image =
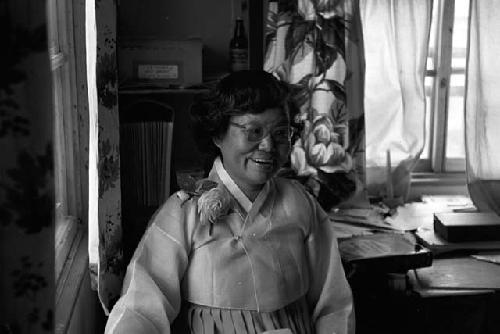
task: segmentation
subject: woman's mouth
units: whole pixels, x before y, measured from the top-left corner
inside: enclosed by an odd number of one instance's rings
[[[274,161],[275,160],[271,159],[252,158],[250,160],[255,163],[258,167],[265,169],[272,169],[274,165]]]

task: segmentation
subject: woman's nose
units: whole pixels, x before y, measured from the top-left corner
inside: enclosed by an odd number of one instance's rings
[[[269,133],[263,138],[262,138],[259,144],[259,149],[263,151],[270,152],[272,151],[274,147],[274,143],[272,137],[270,133]]]

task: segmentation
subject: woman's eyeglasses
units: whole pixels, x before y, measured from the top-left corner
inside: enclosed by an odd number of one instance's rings
[[[270,129],[260,125],[249,125],[247,126],[233,122],[229,122],[230,124],[239,128],[243,130],[247,137],[247,141],[252,142],[258,142],[265,138],[270,132],[272,139],[278,143],[289,143],[289,142],[293,134],[293,132],[289,125],[284,125],[280,126]]]

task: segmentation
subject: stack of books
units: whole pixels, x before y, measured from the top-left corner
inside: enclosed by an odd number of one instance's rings
[[[430,249],[436,254],[452,251],[460,251],[495,250],[500,250],[500,217],[493,213],[473,212],[455,213],[438,213],[434,214],[434,221],[432,227],[423,227],[418,229],[415,235],[421,244]]]

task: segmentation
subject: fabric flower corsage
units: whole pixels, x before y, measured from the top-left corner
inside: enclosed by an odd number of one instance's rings
[[[230,195],[223,185],[211,180],[204,179],[198,181],[193,188],[195,190],[184,190],[191,197],[198,197],[197,204],[197,211],[199,215],[201,225],[209,226],[209,233],[211,236],[213,225],[222,217],[227,215],[231,207],[231,203],[232,199]]]
[[[220,217],[227,215],[231,206],[231,198],[229,194],[225,188],[221,185],[217,185],[217,186],[205,192],[199,197],[198,202],[198,213],[200,216],[200,222],[202,225],[206,225],[210,224],[210,233],[211,231],[212,225],[216,223]]]

